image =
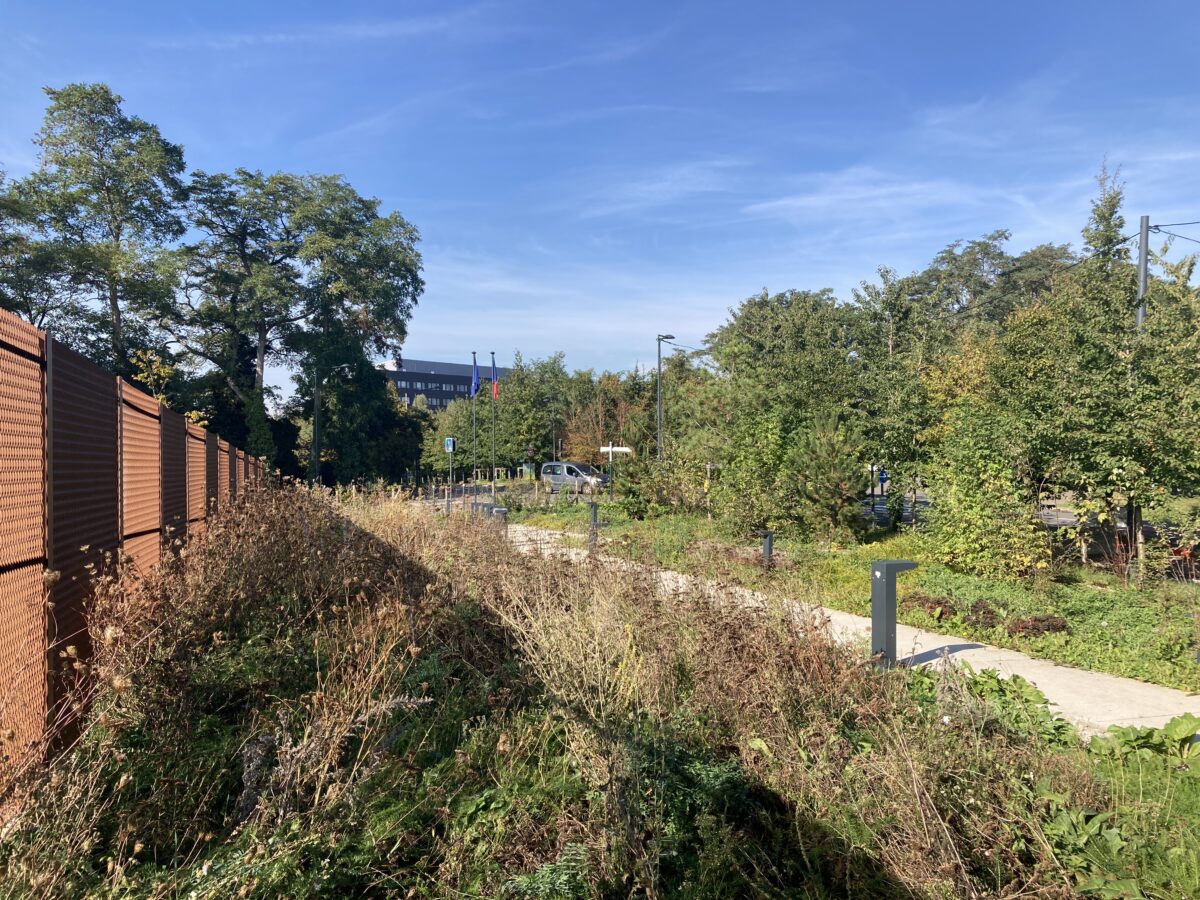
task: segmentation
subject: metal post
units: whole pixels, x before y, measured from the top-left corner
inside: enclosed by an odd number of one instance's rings
[[[588,548],[589,556],[596,552],[598,540],[598,504],[594,501],[589,501],[589,519]]]
[[[674,340],[674,335],[669,334],[656,336],[657,344],[657,447],[659,460],[663,458],[663,448],[664,444],[663,433],[664,420],[663,413],[662,368],[661,342]]]
[[[472,351],[472,369],[471,402],[472,424],[472,472],[471,477],[472,491],[474,495],[474,485],[477,479],[477,427],[476,423],[477,367],[476,351]]]
[[[763,538],[762,553],[762,560],[765,569],[770,570],[773,565],[773,532],[768,529],[761,529],[754,532],[755,535]]]
[[[446,489],[445,504],[446,516],[449,517],[452,512],[452,504],[451,491],[448,484]]]
[[[1138,293],[1137,295],[1139,303],[1136,323],[1139,331],[1143,324],[1145,316],[1145,296],[1148,284],[1149,228],[1149,215],[1142,215],[1140,219],[1139,248],[1139,261],[1138,265],[1139,273]]]
[[[880,656],[880,665],[885,667],[897,662],[897,610],[896,577],[898,573],[917,568],[917,562],[900,560],[879,560],[872,564],[872,600],[871,656]]]
[[[657,393],[656,408],[656,426],[658,458],[662,460],[663,452],[662,419],[662,369],[661,348],[662,338],[660,334],[657,338],[657,368],[656,389]]]
[[[1143,326],[1146,309],[1145,298],[1148,282],[1149,232],[1149,216],[1143,214],[1140,218],[1139,239],[1138,279],[1136,326],[1139,333]],[[1132,494],[1127,498],[1126,511],[1127,537],[1130,555],[1135,556],[1138,564],[1137,581],[1141,584],[1141,571],[1140,566],[1142,559],[1141,530],[1136,502]]]
[[[311,483],[316,484],[319,480],[320,444],[320,378],[319,371],[314,368],[314,388],[313,401],[314,405],[313,416],[313,429],[311,447]]]
[[[492,449],[491,472],[491,492],[493,501],[495,500],[496,492],[496,410],[498,399],[498,392],[495,359],[495,352],[491,351],[492,373],[492,383],[491,387],[492,397]]]

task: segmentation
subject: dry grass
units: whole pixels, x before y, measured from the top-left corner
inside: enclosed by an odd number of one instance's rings
[[[756,610],[726,605],[719,590],[712,596],[665,594],[654,575],[638,569],[515,554],[484,535],[481,548],[462,540],[456,553],[477,555],[467,565],[475,598],[496,611],[515,639],[528,666],[577,731],[571,746],[588,763],[593,783],[609,783],[631,769],[626,756],[647,724],[674,740],[717,749],[719,757],[736,761],[751,778],[778,792],[797,820],[833,825],[826,853],[842,856],[831,871],[847,879],[879,875],[855,870],[855,860],[875,860],[896,889],[960,896],[1070,893],[1068,875],[1058,866],[1031,807],[1032,788],[1044,775],[1084,801],[1101,795],[1083,769],[1066,766],[1036,742],[1009,733],[956,672],[939,678],[933,705],[915,700],[907,674],[875,672],[849,647],[833,642],[822,622],[785,610]],[[411,510],[374,508],[370,517],[419,533],[433,526]],[[652,853],[653,840],[631,852]]]
[[[995,708],[963,673],[877,672],[851,648],[832,641],[822,622],[791,610],[734,607],[718,589],[710,597],[669,593],[646,571],[519,554],[489,522],[435,517],[419,506],[354,492],[334,498],[288,487],[264,492],[213,523],[208,543],[195,544],[147,581],[106,580],[99,591],[92,627],[97,656],[79,681],[86,717],[76,744],[47,767],[8,775],[24,807],[0,846],[0,894],[7,896],[692,896],[1067,896],[1076,884],[1047,833],[1043,783],[1083,806],[1105,798],[1075,752],[1054,752]]]

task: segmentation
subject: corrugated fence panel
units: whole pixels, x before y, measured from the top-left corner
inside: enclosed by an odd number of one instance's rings
[[[218,506],[223,507],[229,504],[230,500],[231,474],[230,457],[230,444],[223,439],[218,439]]]
[[[204,429],[190,422],[186,422],[187,461],[187,500],[189,536],[198,536],[204,532],[204,522],[208,506],[207,477],[207,434]]]
[[[5,314],[0,321],[0,476],[0,568],[43,560],[45,554],[44,525],[44,448],[43,377],[44,355],[38,331]]]
[[[3,631],[0,635],[0,727],[13,730],[13,738],[0,747],[0,759],[17,763],[43,735],[48,718],[48,664],[43,572],[41,565],[0,570],[0,607],[3,611]]]
[[[80,659],[90,654],[87,624],[92,572],[103,569],[120,547],[144,573],[160,559],[164,532],[171,528],[202,535],[208,508],[219,500],[224,505],[261,475],[261,462],[160,406],[158,402],[6,312],[0,311],[0,731],[13,731],[13,737],[0,742],[0,763],[20,757],[43,738],[47,724],[76,725],[75,714],[63,702],[59,652],[73,644]],[[56,572],[46,605],[46,569]]]
[[[210,508],[217,504],[219,495],[218,482],[219,470],[218,451],[218,435],[205,431],[206,444],[205,461],[206,485],[206,504]]]
[[[0,748],[0,754],[16,761],[42,734],[47,716],[47,663],[43,573],[45,569],[45,463],[44,334],[7,313],[0,310],[0,547],[0,728],[13,731],[13,737]]]
[[[158,563],[162,529],[161,436],[160,406],[156,400],[127,383],[118,380],[121,405],[121,511],[122,551],[131,558],[139,571],[146,574]]]
[[[103,567],[106,554],[117,550],[119,539],[118,393],[115,377],[53,339],[49,348],[49,512],[50,566],[61,574],[51,593],[54,601],[51,635],[56,644],[75,645],[83,656],[88,648],[85,613],[88,594],[88,566]]]
[[[165,539],[169,541],[181,538],[185,535],[187,526],[188,487],[187,470],[188,445],[186,423],[184,416],[162,407],[160,415],[161,430],[160,435],[160,466],[162,485],[161,520]]]

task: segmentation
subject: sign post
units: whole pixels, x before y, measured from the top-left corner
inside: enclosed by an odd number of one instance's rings
[[[456,439],[452,437],[447,437],[444,441],[444,450],[449,454],[450,466],[450,491],[452,496],[453,491],[454,477],[454,455],[456,448]]]
[[[614,446],[611,442],[607,445],[599,448],[599,451],[607,455],[610,469],[610,476],[612,481],[609,492],[615,495],[616,479],[616,473],[614,461],[614,454],[627,455],[631,455],[633,452],[631,448],[623,446]]]

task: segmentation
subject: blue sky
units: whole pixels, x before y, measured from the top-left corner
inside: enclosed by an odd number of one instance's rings
[[[17,3],[0,0],[0,167],[20,176],[37,162],[30,141],[45,108],[41,86],[104,80],[126,98],[126,109],[158,123],[167,137],[184,145],[190,167],[216,171],[238,167],[343,174],[421,228],[428,287],[411,324],[406,356],[468,361],[471,349],[540,356],[562,349],[572,367],[622,368],[653,361],[655,332],[672,332],[692,346],[723,321],[729,308],[760,289],[833,287],[843,298],[882,263],[904,271],[920,267],[949,242],[1008,227],[1016,249],[1045,241],[1077,243],[1102,160],[1122,169],[1131,222],[1143,211],[1160,223],[1200,219],[1200,89],[1195,70],[1200,3],[1162,3],[1143,13],[1118,3],[625,3]]]

